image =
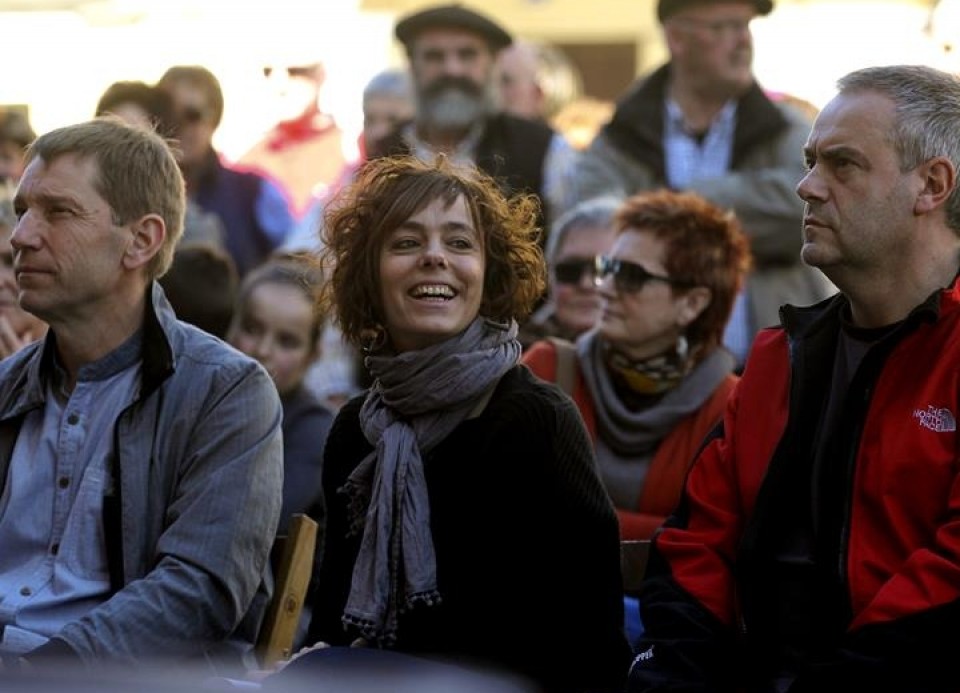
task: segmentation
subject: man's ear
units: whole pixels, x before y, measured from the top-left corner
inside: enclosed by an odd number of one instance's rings
[[[951,161],[945,157],[935,157],[922,164],[919,172],[923,177],[923,186],[918,195],[915,205],[915,214],[920,215],[928,213],[945,204],[952,193],[957,182],[957,173]]]
[[[131,224],[132,241],[127,248],[123,258],[124,268],[132,270],[142,267],[147,264],[160,252],[167,233],[163,218],[156,214],[147,214]]]

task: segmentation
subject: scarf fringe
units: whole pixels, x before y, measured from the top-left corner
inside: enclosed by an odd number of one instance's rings
[[[400,613],[404,613],[412,609],[418,604],[431,607],[442,603],[442,597],[437,589],[432,589],[412,594],[407,596],[404,606],[400,608]]]
[[[379,628],[375,622],[369,619],[358,617],[345,613],[342,616],[341,621],[346,628],[353,628],[359,631],[361,636],[369,642],[374,644],[378,647],[389,647],[395,645],[396,641],[396,628]]]
[[[397,628],[388,626],[380,627],[371,619],[344,613],[341,620],[345,627],[358,630],[362,637],[380,647],[388,647],[396,644],[397,634]],[[442,597],[438,590],[432,589],[408,595],[403,606],[398,611],[402,614],[408,612],[418,605],[432,607],[442,603]]]

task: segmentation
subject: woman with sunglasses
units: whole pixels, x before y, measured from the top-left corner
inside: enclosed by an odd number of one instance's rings
[[[309,604],[314,608],[307,642],[384,647],[405,653],[472,662],[526,676],[544,691],[619,691],[628,670],[630,653],[622,632],[621,581],[617,519],[594,466],[591,444],[573,403],[518,364],[517,320],[526,317],[543,289],[544,265],[536,234],[537,203],[532,196],[505,199],[492,179],[473,168],[458,168],[443,158],[429,165],[412,158],[382,158],[370,161],[328,211],[324,230],[325,256],[332,269],[324,296],[346,338],[366,352],[365,364],[374,380],[368,392],[349,401],[339,412],[326,443],[322,484],[327,514],[325,544]]]
[[[616,238],[610,255],[596,259],[596,281],[605,304],[597,327],[576,340],[571,393],[593,438],[600,474],[617,509],[623,539],[649,539],[679,501],[684,476],[702,441],[721,418],[726,397],[736,382],[733,357],[720,345],[725,325],[750,263],[748,243],[735,217],[694,194],[662,191],[629,197],[615,217]],[[523,360],[540,377],[557,383],[564,380],[558,372],[558,344],[545,340],[533,346]]]
[[[546,244],[545,255],[548,271],[548,299],[520,329],[519,340],[525,349],[540,340],[555,337],[572,341],[595,325],[601,314],[603,304],[595,279],[595,257],[607,252],[612,246],[615,235],[613,221],[622,201],[614,197],[602,197],[581,202],[553,222]]]

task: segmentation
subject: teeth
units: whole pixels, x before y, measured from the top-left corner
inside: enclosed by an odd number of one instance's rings
[[[452,298],[454,294],[453,290],[448,285],[421,285],[413,289],[411,293],[414,297],[437,297]]]

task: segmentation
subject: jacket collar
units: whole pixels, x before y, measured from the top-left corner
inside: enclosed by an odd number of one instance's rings
[[[175,370],[176,348],[180,346],[178,320],[158,281],[153,281],[148,289],[149,293],[145,311],[142,380],[142,396],[147,396],[162,384]]]
[[[148,299],[146,303],[143,336],[141,397],[146,397],[161,385],[164,380],[175,370],[176,348],[179,344],[176,327],[177,319],[159,284],[154,280],[148,289]],[[4,403],[0,418],[5,419],[15,417],[44,403],[44,379],[53,367],[53,360],[56,347],[56,337],[51,329],[44,339],[23,349],[19,354],[9,357],[10,361],[6,375],[13,377],[0,378],[0,403]]]
[[[848,310],[849,302],[845,295],[838,293],[814,305],[802,307],[783,305],[780,310],[781,324],[789,336],[795,338],[806,337],[827,326],[838,325],[844,311]],[[904,320],[904,325],[914,326],[922,322],[935,323],[943,316],[954,312],[960,309],[960,273],[953,280],[950,286],[935,290],[922,302],[911,310]]]
[[[603,132],[625,152],[653,168],[658,178],[662,179],[666,176],[663,149],[664,107],[672,64],[666,63],[640,82],[620,100],[612,120],[604,127]],[[777,106],[767,97],[757,83],[753,82],[747,91],[738,101],[731,166],[735,169],[754,146],[777,136],[790,125]]]

